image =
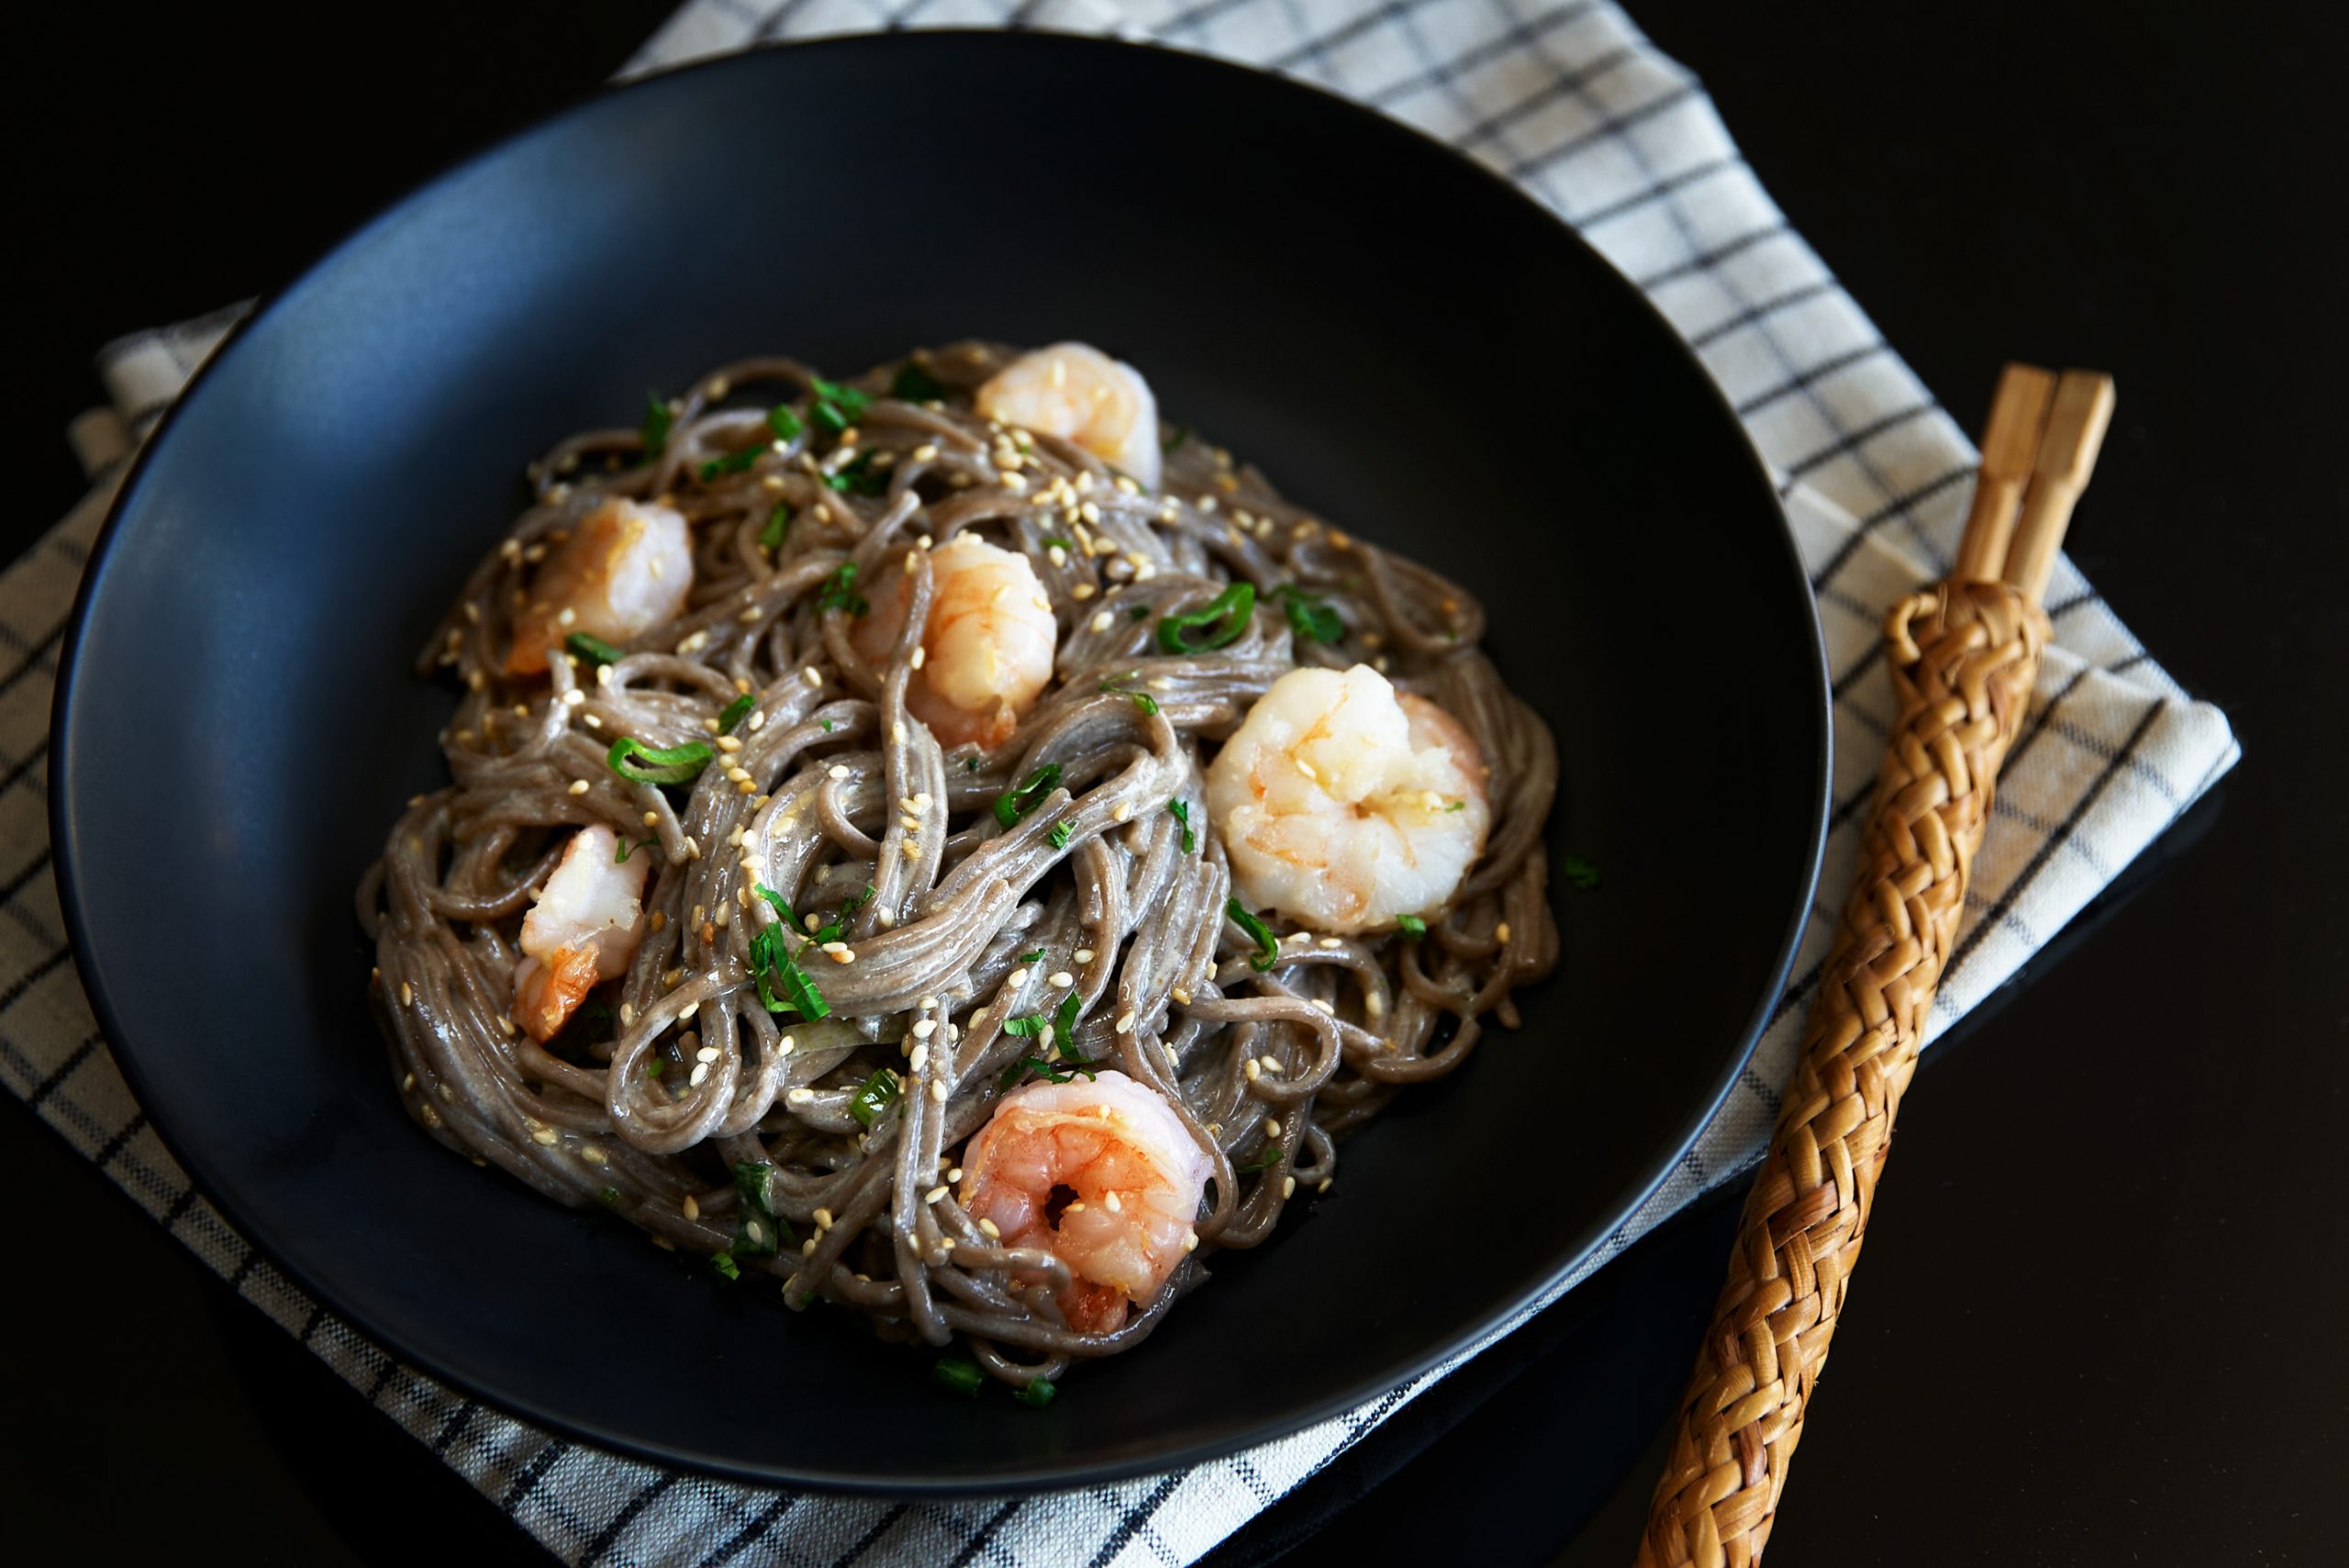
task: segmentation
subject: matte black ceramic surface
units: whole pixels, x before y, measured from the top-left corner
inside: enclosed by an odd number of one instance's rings
[[[1744,1061],[1781,981],[1814,877],[1825,785],[1826,703],[1810,604],[1766,482],[1710,383],[1628,285],[1539,207],[1433,143],[1318,93],[1187,55],[1068,38],[928,34],[827,42],[736,57],[598,97],[454,171],[340,246],[228,347],[154,439],[100,547],[65,664],[55,737],[55,845],[83,977],[141,1104],[210,1196],[306,1285],[396,1352],[515,1412],[614,1446],[765,1479],[896,1489],[1035,1486],[1163,1467],[1267,1438],[1372,1396],[1470,1341],[1597,1247],[1682,1153]],[[1555,892],[1568,957],[1509,1033],[1345,1146],[1334,1194],[1297,1207],[1271,1247],[1228,1260],[1141,1351],[1074,1373],[1049,1411],[939,1395],[923,1352],[880,1345],[838,1313],[798,1315],[447,1154],[401,1114],[368,1006],[351,891],[406,796],[444,780],[433,739],[453,696],[406,673],[437,615],[520,502],[519,465],[566,431],[634,421],[643,396],[731,355],[776,350],[845,370],[960,335],[1097,340],[1145,370],[1169,414],[1233,446],[1325,517],[1432,562],[1487,604],[1493,655],[1557,731],[1566,784],[1549,841],[1600,862],[1603,889]]]

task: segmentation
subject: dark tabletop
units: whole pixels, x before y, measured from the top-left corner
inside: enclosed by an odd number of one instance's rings
[[[1932,1051],[1908,1102],[1862,1272],[1772,1544],[1790,1564],[2339,1562],[2338,1455],[2349,1438],[2349,1218],[2340,1146],[2349,1108],[2349,479],[2341,461],[2349,275],[2339,207],[2349,113],[2332,69],[2349,38],[2343,12],[2034,0],[1928,7],[1785,0],[1768,6],[1635,5],[1659,43],[1702,75],[1762,179],[1932,389],[1973,425],[2006,357],[2110,369],[2121,409],[2072,545],[2097,585],[2177,677],[2229,711],[2247,751],[2239,772],[2010,986]],[[195,314],[285,281],[339,232],[457,154],[579,94],[610,72],[666,12],[665,3],[410,4],[385,11],[303,11],[306,26],[271,33],[211,8],[44,6],[13,21],[6,58],[14,315],[5,403],[17,499],[0,522],[0,554],[22,550],[82,492],[61,430],[99,395],[88,353],[115,333]],[[26,1226],[0,1296],[4,1517],[10,1547],[72,1544],[78,1561],[231,1543],[250,1562],[405,1563],[428,1553],[544,1561],[491,1507],[213,1277],[14,1101],[0,1101],[0,1179]],[[1719,1200],[1668,1224],[1515,1338],[1446,1383],[1232,1543],[1223,1562],[1437,1561],[1625,1565],[1735,1213]]]

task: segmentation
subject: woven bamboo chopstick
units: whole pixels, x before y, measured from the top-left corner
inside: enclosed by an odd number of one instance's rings
[[[1678,1413],[1636,1561],[1643,1568],[1746,1568],[1761,1559],[1857,1257],[1896,1115],[1964,906],[1973,860],[1988,822],[1997,773],[2020,728],[2050,627],[2039,602],[2073,508],[2093,466],[2113,405],[2109,375],[2006,366],[1986,431],[1980,481],[1952,577],[1895,606],[1883,634],[1898,706],[1847,899],[1770,1147],[1745,1204],[1725,1284]]]

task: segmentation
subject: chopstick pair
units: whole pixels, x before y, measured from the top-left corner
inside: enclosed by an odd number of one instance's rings
[[[1773,1140],[1746,1202],[1722,1289],[1676,1417],[1637,1558],[1640,1568],[1753,1568],[1765,1550],[1813,1390],[1845,1300],[1897,1113],[1963,912],[1974,859],[1988,825],[1998,773],[2021,726],[2050,626],[2040,602],[2074,507],[2093,467],[2114,406],[2110,376],[2009,364],[2002,375],[1987,431],[1976,492],[1952,575],[1895,606],[1884,625],[1885,651],[1898,706],[1834,943],[1823,965]]]

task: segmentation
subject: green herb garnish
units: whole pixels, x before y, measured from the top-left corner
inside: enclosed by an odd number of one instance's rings
[[[834,722],[829,719],[818,720],[823,732],[829,734],[834,732],[835,727]]]
[[[1235,1174],[1257,1173],[1275,1167],[1282,1163],[1282,1151],[1275,1148],[1247,1165],[1235,1167]]]
[[[757,706],[754,695],[746,693],[739,695],[722,710],[718,719],[720,734],[729,734]]]
[[[618,1187],[607,1185],[600,1190],[597,1195],[600,1202],[608,1207],[618,1207],[623,1197]]]
[[[797,413],[786,404],[778,404],[770,409],[767,417],[768,426],[777,438],[785,441],[796,439],[802,432],[805,427]]]
[[[789,951],[785,931],[796,927],[796,918],[784,895],[763,884],[753,884],[753,891],[775,909],[780,919],[755,931],[750,942],[750,962],[762,1002],[771,1013],[795,1011],[812,1023],[829,1015],[829,1006]]]
[[[1026,1038],[1041,1036],[1048,1027],[1052,1030],[1054,1061],[1028,1054],[1008,1065],[999,1078],[999,1089],[1008,1090],[1031,1067],[1049,1082],[1065,1084],[1080,1073],[1089,1080],[1097,1078],[1097,1062],[1074,1053],[1072,1040],[1081,1003],[1074,989],[1065,995],[1052,1016],[1030,1015],[1006,1020],[1005,1032]]]
[[[1345,635],[1345,627],[1341,617],[1326,601],[1312,597],[1293,584],[1284,584],[1275,591],[1275,595],[1280,599],[1294,636],[1300,640],[1334,644],[1341,642]]]
[[[602,666],[615,663],[625,655],[616,647],[586,633],[574,632],[566,637],[564,645],[567,651],[591,666]]]
[[[1139,622],[1147,618],[1151,612],[1149,605],[1135,605],[1129,607],[1127,614],[1130,621]]]
[[[1013,1396],[1017,1402],[1033,1408],[1044,1408],[1052,1403],[1056,1392],[1056,1385],[1050,1379],[1038,1378],[1017,1389]]]
[[[949,389],[924,367],[908,360],[897,371],[892,384],[890,395],[905,402],[917,403],[944,400]]]
[[[1425,920],[1414,915],[1399,914],[1395,917],[1399,934],[1408,940],[1419,940],[1426,935],[1427,926]]]
[[[652,1055],[649,1058],[645,1072],[648,1078],[658,1079],[662,1077],[665,1068],[665,1060],[656,1055]]]
[[[624,839],[619,840],[620,847],[616,851],[614,864],[624,863],[639,850],[657,845],[658,837],[651,837],[631,843]]]
[[[858,572],[854,562],[845,561],[823,582],[816,602],[820,608],[843,610],[852,616],[860,617],[869,612],[869,603],[852,587]]]
[[[649,388],[646,394],[647,412],[640,428],[640,439],[643,448],[642,461],[649,461],[659,454],[664,447],[674,418],[666,401]]]
[[[1465,809],[1466,803],[1464,799],[1453,801],[1444,808],[1447,813],[1462,811]]]
[[[818,428],[834,436],[841,434],[861,417],[872,401],[870,395],[821,378],[811,378],[810,385],[816,397],[810,416]]]
[[[1169,653],[1195,653],[1222,648],[1237,640],[1245,631],[1254,610],[1255,592],[1252,583],[1235,582],[1200,609],[1163,617],[1157,628],[1158,645]],[[1203,634],[1195,639],[1188,635],[1196,628]]]
[[[1261,973],[1271,969],[1279,957],[1279,943],[1266,924],[1240,903],[1236,897],[1227,900],[1227,916],[1257,944],[1257,952],[1249,959],[1252,968]]]
[[[823,926],[813,934],[812,940],[817,945],[842,940],[847,921],[854,913],[875,896],[877,890],[874,884],[867,884],[861,894],[844,902],[836,919]]]
[[[774,1255],[778,1250],[778,1241],[796,1245],[796,1236],[788,1222],[773,1213],[771,1195],[775,1166],[766,1162],[739,1162],[731,1166],[740,1207],[733,1251],[748,1255]]]
[[[713,1253],[709,1261],[714,1271],[729,1281],[740,1281],[740,1271],[730,1252],[723,1250]]]
[[[1179,797],[1169,799],[1165,808],[1181,825],[1180,846],[1183,853],[1189,854],[1195,851],[1196,840],[1190,819],[1188,803]]]
[[[975,1399],[982,1385],[984,1374],[975,1361],[959,1357],[942,1357],[935,1362],[933,1368],[933,1380],[952,1392]]]
[[[1101,693],[1124,695],[1130,697],[1138,710],[1147,716],[1155,716],[1160,710],[1160,705],[1150,694],[1130,685],[1119,684],[1139,679],[1139,672],[1132,672],[1124,676],[1102,681],[1098,688]]]
[[[874,473],[872,466],[875,452],[868,449],[853,460],[824,476],[823,482],[835,492],[876,496],[885,494],[888,487],[887,475]]]
[[[1044,950],[1033,950],[1020,955],[1018,962],[1022,964],[1033,963],[1041,960],[1045,955]]]
[[[1065,550],[1073,550],[1074,546],[1073,541],[1067,538],[1057,536],[1045,536],[1040,540],[1047,549],[1056,547]]]
[[[1054,825],[1048,833],[1048,840],[1052,848],[1058,850],[1065,848],[1072,835],[1073,826],[1070,822],[1063,820]]]
[[[1588,890],[1597,888],[1600,884],[1600,873],[1598,864],[1588,858],[1576,854],[1567,854],[1561,859],[1561,869],[1570,884],[1579,889]]]
[[[1184,444],[1190,433],[1186,427],[1175,426],[1166,437],[1162,439],[1162,453],[1170,455]]]
[[[772,510],[759,539],[760,545],[771,552],[779,550],[784,543],[794,514],[790,504],[778,502]]]
[[[639,784],[673,784],[689,782],[700,773],[714,755],[713,749],[703,741],[688,741],[673,748],[653,749],[630,737],[623,737],[614,741],[607,754],[607,767],[627,781]]]
[[[704,462],[699,471],[700,479],[707,484],[723,475],[744,472],[753,466],[765,449],[762,447],[754,447]]]
[[[1059,764],[1047,762],[1036,769],[1020,786],[997,797],[994,805],[994,813],[1000,825],[1008,829],[1013,827],[1048,794],[1058,785],[1062,773]]]
[[[896,1075],[886,1068],[876,1070],[852,1099],[849,1107],[852,1118],[869,1131],[882,1113],[900,1096],[901,1086]]]

